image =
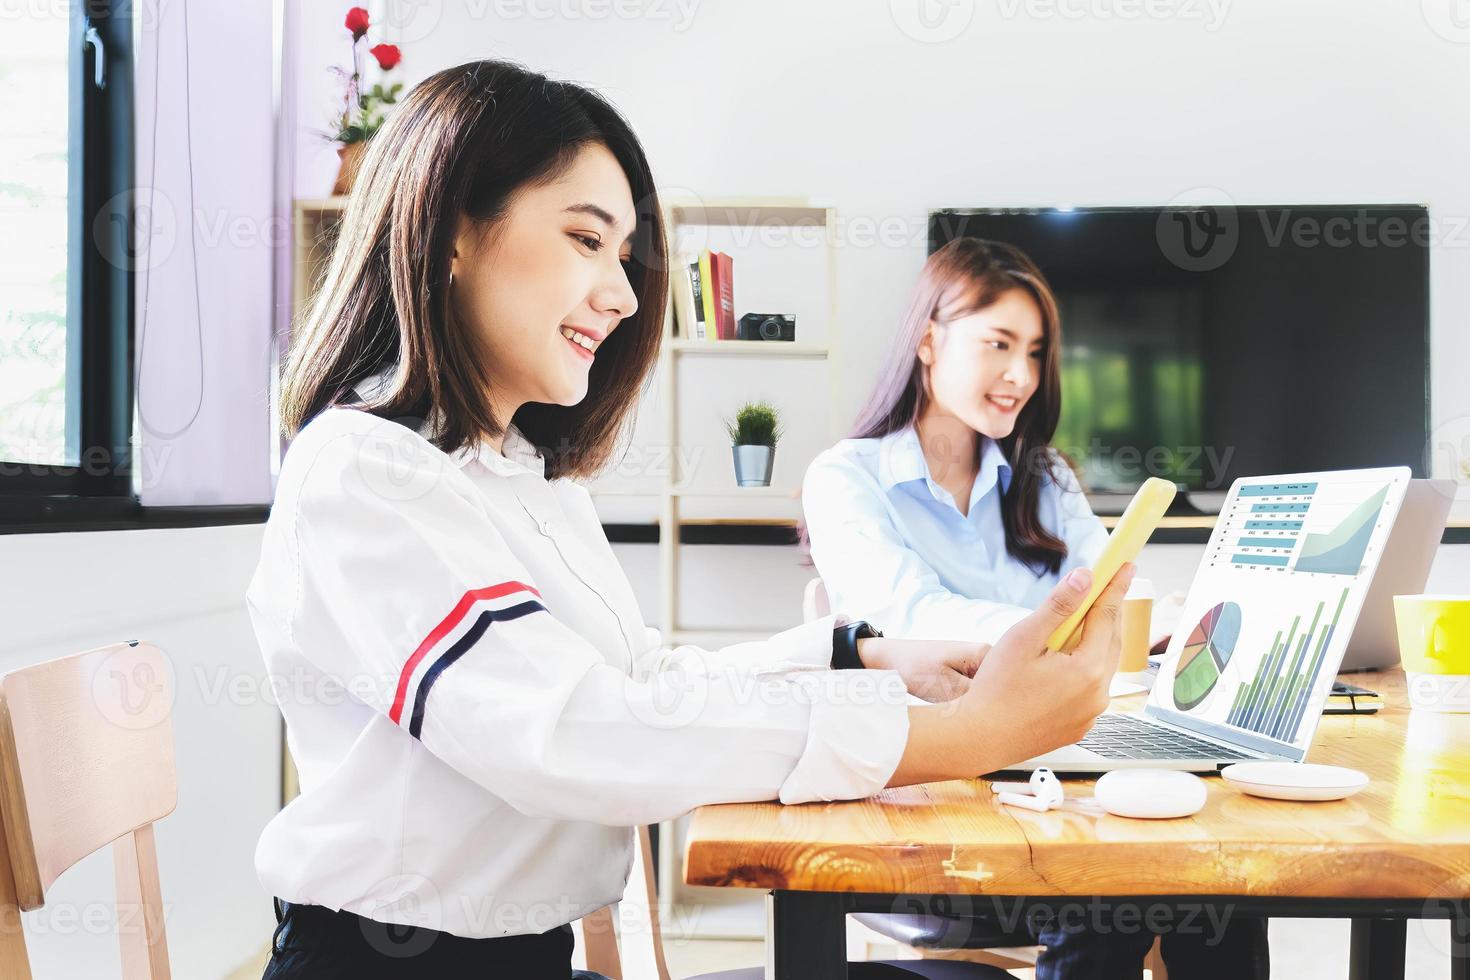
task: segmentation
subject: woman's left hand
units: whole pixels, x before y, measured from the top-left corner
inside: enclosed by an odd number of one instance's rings
[[[858,640],[858,655],[866,668],[897,670],[911,694],[931,702],[948,701],[958,697],[968,689],[971,679],[990,648],[990,644],[959,641],[913,640],[873,637]]]

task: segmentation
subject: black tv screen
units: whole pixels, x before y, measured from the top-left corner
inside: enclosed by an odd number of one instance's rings
[[[962,235],[1005,242],[1024,250],[1039,265],[1057,296],[1062,322],[1063,407],[1055,443],[1082,471],[1085,485],[1094,492],[1130,492],[1150,475],[1172,479],[1204,501],[1241,476],[1406,464],[1423,477],[1428,429],[1428,248],[1433,229],[1423,206],[1371,206],[946,210],[930,213],[929,252]]]

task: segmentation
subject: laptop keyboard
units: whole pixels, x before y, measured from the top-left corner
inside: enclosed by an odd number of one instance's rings
[[[1258,758],[1211,742],[1142,721],[1133,716],[1122,714],[1104,714],[1099,716],[1094,726],[1078,745],[1109,759],[1160,760],[1187,759],[1226,760],[1245,760]]]

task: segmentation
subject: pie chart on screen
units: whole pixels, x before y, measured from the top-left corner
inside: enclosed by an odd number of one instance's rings
[[[1202,703],[1211,694],[1231,657],[1240,634],[1242,616],[1239,604],[1227,601],[1214,606],[1202,618],[1187,639],[1176,670],[1173,685],[1173,701],[1180,710],[1190,710]]]

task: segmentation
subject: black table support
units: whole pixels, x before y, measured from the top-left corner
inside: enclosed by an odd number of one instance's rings
[[[1014,916],[1024,916],[1033,904],[1053,909],[1067,902],[1170,906],[1180,913],[1212,907],[1216,912],[1270,917],[1351,918],[1352,934],[1349,963],[1351,980],[1401,980],[1405,975],[1405,952],[1408,921],[1426,919],[1450,920],[1450,980],[1470,980],[1470,901],[1391,899],[1229,896],[1015,897],[967,896],[966,903],[978,910],[990,901]],[[773,892],[772,941],[776,980],[847,980],[845,917],[850,912],[890,912],[899,906],[900,896],[891,894],[778,891]],[[929,903],[941,896],[922,896]]]
[[[1349,967],[1349,980],[1404,980],[1407,925],[1407,919],[1356,918],[1352,920]]]

